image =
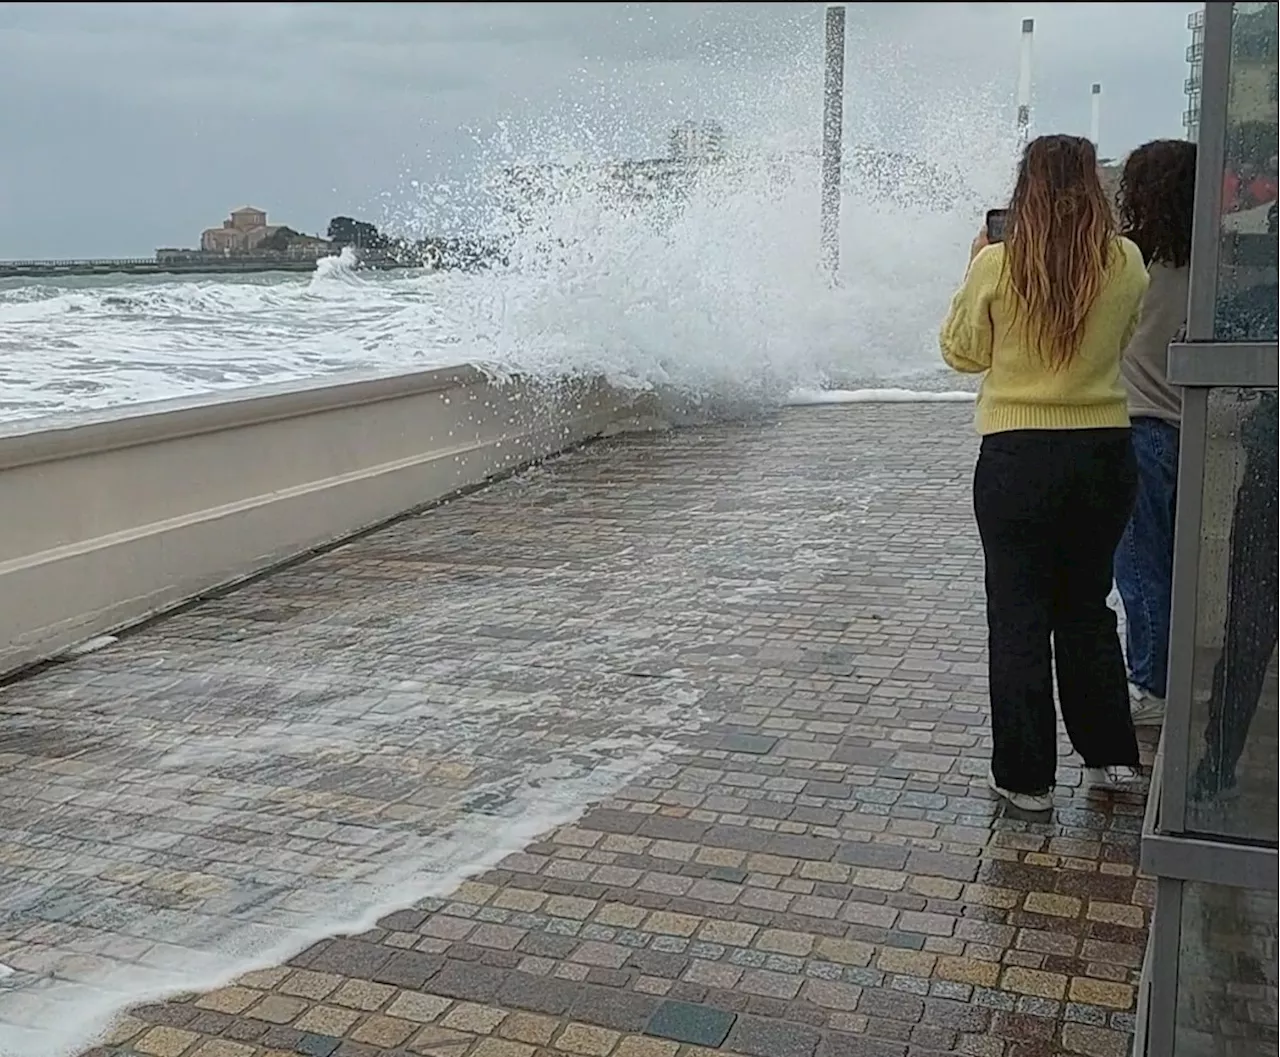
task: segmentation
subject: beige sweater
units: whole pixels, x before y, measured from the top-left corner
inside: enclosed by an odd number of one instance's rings
[[[1130,418],[1147,417],[1161,419],[1179,426],[1181,417],[1181,392],[1167,381],[1168,347],[1186,323],[1189,267],[1176,268],[1156,261],[1148,269],[1150,280],[1144,299],[1140,322],[1126,348],[1121,365],[1121,371],[1128,398]]]

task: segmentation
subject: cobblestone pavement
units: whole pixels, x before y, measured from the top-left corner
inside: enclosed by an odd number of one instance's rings
[[[600,443],[153,624],[111,646],[5,688],[0,708],[0,961],[15,971],[0,981],[0,1055],[36,1057],[83,1045],[123,1007],[164,986],[194,994],[131,1009],[101,1042],[110,1052],[158,1057],[697,1057],[710,1051],[754,1057],[1124,1056],[1153,885],[1135,876],[1141,799],[1088,795],[1065,745],[1053,818],[1018,818],[985,791],[987,741],[980,558],[969,507],[970,407],[859,405]]]

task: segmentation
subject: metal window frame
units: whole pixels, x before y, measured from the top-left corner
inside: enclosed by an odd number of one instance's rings
[[[1190,263],[1187,338],[1188,342],[1213,341],[1221,235],[1221,211],[1228,117],[1234,2],[1210,2],[1205,4],[1204,25],[1204,45],[1196,179]]]
[[[1142,969],[1133,1053],[1137,1057],[1173,1057],[1176,1036],[1182,914],[1182,880],[1155,875],[1156,893]],[[1148,839],[1158,832],[1165,757],[1163,737],[1153,767],[1142,832],[1142,873],[1149,873],[1145,859]]]
[[[1142,838],[1141,869],[1144,874],[1159,878],[1207,884],[1216,886],[1275,892],[1280,890],[1277,879],[1277,868],[1280,863],[1280,855],[1274,847],[1228,842],[1191,836],[1174,836],[1156,833]]]
[[[1272,845],[1240,843],[1186,831],[1188,782],[1192,728],[1202,524],[1210,389],[1277,387],[1277,343],[1230,343],[1217,340],[1214,333],[1221,258],[1221,211],[1233,41],[1234,3],[1210,2],[1188,19],[1201,58],[1196,199],[1194,209],[1186,340],[1169,348],[1168,379],[1184,389],[1175,532],[1168,709],[1143,821],[1140,871],[1156,878],[1156,895],[1142,973],[1133,1053],[1142,1057],[1176,1057],[1184,907],[1188,882],[1276,892],[1280,854]]]
[[[1195,663],[1193,644],[1196,638],[1203,480],[1207,440],[1207,388],[1188,388],[1184,389],[1175,519],[1167,709],[1163,740],[1165,764],[1160,799],[1160,829],[1165,832],[1185,832],[1188,763]],[[1234,6],[1233,2],[1208,2],[1204,9],[1203,85],[1190,262],[1186,346],[1193,346],[1178,358],[1190,360],[1208,353],[1205,343],[1213,342],[1219,267],[1222,196]]]
[[[1156,880],[1156,894],[1140,981],[1133,1051],[1134,1057],[1176,1057],[1183,912],[1185,885],[1191,883],[1276,891],[1277,850],[1186,838],[1165,838],[1160,833],[1159,807],[1166,759],[1162,740],[1153,768],[1150,794],[1144,815],[1140,870]],[[1228,848],[1232,857],[1226,865],[1218,868],[1214,860]]]
[[[1173,1057],[1176,1053],[1177,1015],[1181,962],[1181,939],[1183,882],[1175,879],[1156,878],[1156,901],[1152,919],[1147,956],[1150,960],[1145,1029],[1143,1033],[1143,1049],[1134,1048],[1134,1054],[1152,1057]]]
[[[1155,876],[1172,876],[1275,890],[1276,850],[1260,843],[1242,845],[1221,834],[1187,834],[1187,803],[1194,708],[1204,497],[1204,477],[1209,439],[1209,401],[1212,388],[1275,389],[1280,368],[1280,352],[1276,343],[1238,344],[1201,343],[1170,346],[1169,379],[1183,388],[1174,536],[1167,711],[1162,737],[1163,769],[1158,822],[1143,836],[1143,871]],[[1240,861],[1256,853],[1268,855],[1271,878],[1268,884],[1256,883],[1259,868]],[[1253,880],[1230,881],[1224,872],[1234,869]]]
[[[1132,1054],[1136,1057],[1178,1057],[1179,1010],[1184,908],[1188,882],[1172,878],[1157,878],[1155,904],[1140,980]]]
[[[1280,891],[1280,852],[1273,846],[1225,839],[1211,835],[1168,833],[1162,823],[1160,804],[1168,757],[1164,751],[1162,747],[1153,770],[1150,793],[1144,815],[1140,856],[1140,869],[1143,874],[1159,879],[1274,892]]]
[[[1167,703],[1166,717],[1162,736],[1163,772],[1159,790],[1159,826],[1162,831],[1178,833],[1185,831],[1186,803],[1195,671],[1194,650],[1185,647],[1196,642],[1200,554],[1203,506],[1203,474],[1207,445],[1208,389],[1184,389],[1183,398],[1174,532]]]
[[[1154,928],[1148,930],[1147,939],[1143,951],[1140,973],[1137,988],[1133,1039],[1129,1052],[1129,1057],[1147,1057],[1151,1049],[1150,1039],[1151,1013],[1155,959],[1153,951],[1154,941]],[[1157,882],[1156,891],[1157,903],[1159,898],[1159,887]],[[1159,1000],[1159,991],[1155,995]]]
[[[1174,343],[1169,346],[1167,376],[1171,384],[1187,388],[1206,387],[1276,388],[1280,382],[1280,359],[1276,342],[1245,343]]]

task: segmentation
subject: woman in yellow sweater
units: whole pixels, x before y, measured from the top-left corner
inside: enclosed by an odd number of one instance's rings
[[[1020,164],[1003,243],[989,244],[984,230],[974,242],[969,268],[940,334],[943,359],[957,371],[983,374],[975,421],[983,438],[974,480],[974,507],[985,558],[993,753],[989,783],[994,792],[1025,811],[1049,811],[1056,777],[1056,726],[1052,673],[1056,667],[1061,712],[1070,741],[1085,763],[1087,783],[1114,787],[1138,778],[1138,753],[1115,614],[1108,606],[1113,557],[1135,500],[1137,472],[1120,369],[1122,353],[1137,325],[1148,280],[1142,254],[1134,243],[1120,237],[1098,176],[1096,153],[1088,139],[1047,135],[1029,143]]]

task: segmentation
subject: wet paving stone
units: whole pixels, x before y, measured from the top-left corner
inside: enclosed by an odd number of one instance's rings
[[[304,1033],[294,1047],[295,1051],[307,1057],[329,1057],[341,1045],[342,1039],[309,1033]]]
[[[718,746],[722,751],[746,753],[754,755],[765,755],[772,751],[779,739],[747,734],[730,734],[721,739]]]
[[[812,1057],[821,1039],[820,1032],[804,1025],[781,1019],[766,1019],[755,1016],[743,1016],[738,1019],[726,1043],[727,1047],[748,1057]]]
[[[648,1023],[648,1032],[657,1037],[700,1046],[717,1047],[725,1040],[735,1021],[736,1015],[707,1006],[683,1002],[667,1001],[660,1005]]]
[[[0,1052],[27,1057],[56,1042],[153,1057],[535,1057],[555,1053],[625,1057],[833,1057],[962,1053],[983,1057],[1127,1052],[1154,886],[1136,873],[1142,796],[1089,794],[1064,740],[1053,815],[1034,819],[1006,810],[989,795],[982,571],[968,488],[977,446],[963,405],[858,405],[605,441],[177,613],[115,643],[7,687],[0,719],[0,961]]]

